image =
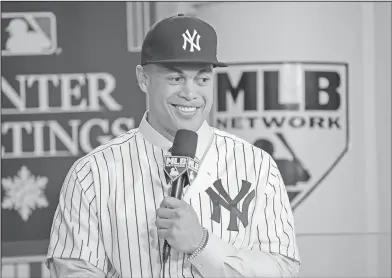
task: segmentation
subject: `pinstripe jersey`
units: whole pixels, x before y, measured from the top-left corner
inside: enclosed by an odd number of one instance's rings
[[[168,195],[170,186],[166,181],[164,174],[164,156],[170,154],[168,150],[172,143],[159,134],[146,122],[146,113],[140,126],[112,140],[75,162],[66,177],[60,193],[59,203],[54,216],[47,257],[83,259],[100,269],[110,277],[162,277],[162,251],[163,241],[157,237],[157,230],[155,225],[156,211],[164,197]],[[199,140],[196,155],[201,161],[199,172],[193,183],[184,190],[183,200],[192,206],[199,218],[200,224],[208,229],[212,237],[219,239],[239,249],[250,250],[254,249],[283,255],[300,262],[300,258],[295,239],[294,221],[284,184],[275,162],[267,153],[232,135],[211,127],[205,122],[198,132]],[[167,263],[165,277],[201,277],[200,269],[187,260],[187,255],[172,249]]]

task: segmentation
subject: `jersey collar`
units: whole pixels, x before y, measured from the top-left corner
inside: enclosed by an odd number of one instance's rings
[[[148,123],[147,119],[147,115],[148,111],[146,111],[140,123],[139,128],[140,133],[144,136],[144,138],[152,144],[163,149],[167,151],[172,147],[173,143],[157,131]],[[213,137],[213,128],[205,120],[197,132],[198,136],[198,142],[196,152],[196,158],[201,160],[211,144]]]

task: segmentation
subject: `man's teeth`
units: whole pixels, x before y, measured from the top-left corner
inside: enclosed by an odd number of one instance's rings
[[[182,112],[192,112],[196,111],[196,107],[191,107],[177,106],[178,109]]]

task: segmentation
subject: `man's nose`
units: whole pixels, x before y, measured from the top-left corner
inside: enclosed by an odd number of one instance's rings
[[[181,89],[179,93],[179,95],[180,97],[185,99],[189,101],[192,100],[196,98],[195,89],[193,85],[191,84],[185,84]]]

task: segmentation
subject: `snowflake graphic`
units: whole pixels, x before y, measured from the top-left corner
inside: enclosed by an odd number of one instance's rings
[[[48,206],[48,202],[44,194],[44,190],[46,187],[48,181],[48,177],[34,177],[26,166],[23,165],[16,175],[12,178],[10,177],[6,178],[2,178],[2,185],[5,191],[5,195],[3,200],[2,209],[15,209],[20,215],[22,219],[26,222],[29,218],[33,211],[37,208],[44,208]]]

